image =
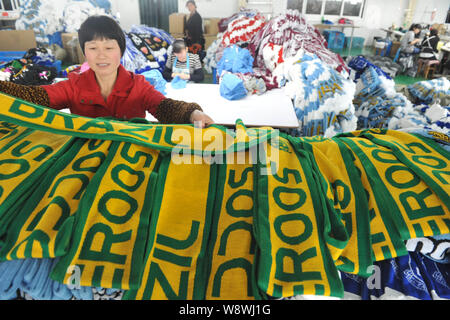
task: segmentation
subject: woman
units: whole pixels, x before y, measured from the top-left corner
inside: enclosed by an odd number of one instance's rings
[[[168,58],[163,74],[164,78],[168,81],[170,81],[177,76],[184,80],[193,81],[197,83],[202,82],[204,78],[204,74],[203,69],[199,56],[196,54],[188,53],[186,45],[183,39],[176,39],[172,45],[172,55]]]
[[[421,51],[420,50],[416,45],[420,44],[421,39],[415,37],[419,35],[421,29],[419,24],[412,24],[409,30],[403,37],[400,44],[401,52],[409,54],[417,54]]]
[[[186,6],[190,13],[185,26],[186,42],[191,52],[195,53],[199,53],[204,50],[205,40],[203,34],[203,23],[202,18],[197,11],[197,7],[195,1],[191,0],[186,2]]]
[[[89,117],[111,117],[119,119],[145,118],[146,110],[162,123],[195,123],[205,127],[214,123],[212,119],[204,113],[199,105],[166,98],[141,76],[128,71],[119,63],[126,49],[125,36],[121,28],[113,19],[106,16],[91,16],[82,24],[78,33],[80,45],[89,65],[90,69],[80,74],[71,74],[68,80],[60,82],[56,84],[40,86],[22,86],[7,82],[0,81],[0,91],[27,101],[59,110],[69,108],[72,113]]]
[[[423,59],[438,60],[437,52],[438,54],[437,46],[440,39],[438,35],[438,30],[436,29],[431,29],[429,35],[425,37],[421,44],[421,51],[419,55],[419,58]]]

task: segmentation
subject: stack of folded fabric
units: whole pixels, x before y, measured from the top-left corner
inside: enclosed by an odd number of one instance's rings
[[[315,27],[307,23],[304,17],[300,14],[298,10],[287,10],[287,12],[272,19],[260,30],[256,34],[252,39],[249,45],[249,48],[255,58],[255,73],[266,81],[267,88],[272,89],[280,86],[279,80],[274,77],[271,71],[265,63],[264,54],[275,45],[282,46],[284,59],[295,56],[299,50],[303,49],[306,52],[315,54],[321,60],[339,72],[349,72],[343,60],[339,55],[334,53],[327,49],[327,44],[325,39]]]
[[[168,51],[170,46],[174,40],[172,36],[163,30],[140,25],[134,25],[127,34],[126,39],[126,49],[122,59],[122,65],[128,70],[137,73],[142,73],[149,70],[156,69],[163,72],[168,56]]]
[[[354,110],[353,101],[355,90],[355,84],[350,80],[343,77],[330,66],[313,54],[300,51],[295,57],[288,59],[281,65],[277,69],[274,73],[279,74],[282,69],[286,80],[286,93],[290,96],[293,101],[296,114],[299,121],[299,128],[290,133],[297,136],[306,136],[323,135],[327,137],[332,137],[338,133],[347,132],[355,130],[357,121]]]

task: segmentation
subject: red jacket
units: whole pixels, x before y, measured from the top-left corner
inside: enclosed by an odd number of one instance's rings
[[[147,111],[154,115],[160,102],[166,98],[141,76],[128,71],[120,64],[117,79],[112,92],[105,102],[101,94],[100,89],[95,77],[95,73],[90,69],[81,74],[73,74],[69,75],[69,80],[60,82],[55,84],[42,86],[48,94],[51,107],[59,110],[69,108],[71,113],[94,118],[110,116],[120,119],[145,118],[145,112]]]

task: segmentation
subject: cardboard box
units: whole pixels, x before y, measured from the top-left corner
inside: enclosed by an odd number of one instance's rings
[[[63,48],[66,50],[67,54],[65,61],[71,63],[80,64],[84,63],[85,59],[79,43],[78,40],[78,34],[76,33],[62,33],[61,37],[63,45]]]
[[[217,35],[219,32],[219,28],[218,23],[220,22],[221,18],[208,18],[204,20],[204,31],[205,35]]]
[[[184,33],[174,33],[170,35],[172,36],[172,37],[176,39],[183,39],[185,37]]]
[[[207,50],[213,42],[217,39],[217,35],[204,35],[205,41],[205,50]]]
[[[446,30],[446,28],[445,24],[438,24],[436,23],[431,26],[432,29],[434,29],[438,30],[438,34],[440,35],[445,34]]]
[[[169,33],[172,34],[177,34],[184,33],[185,26],[186,20],[186,15],[181,13],[174,13],[170,15],[169,16]]]
[[[0,31],[0,51],[27,51],[32,48],[36,48],[37,46],[34,30],[9,30],[7,31]]]
[[[390,54],[389,54],[391,58],[395,58],[395,56],[400,46],[401,41],[393,41],[390,52]]]

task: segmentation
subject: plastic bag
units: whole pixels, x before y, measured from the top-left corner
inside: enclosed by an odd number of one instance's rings
[[[177,89],[181,89],[186,88],[187,84],[188,81],[186,80],[181,79],[179,76],[177,76],[171,81],[172,88]]]
[[[160,71],[158,70],[152,70],[142,73],[142,74],[148,82],[150,82],[155,88],[157,90],[163,94],[164,95],[166,95],[166,88],[167,82],[163,77]]]
[[[222,78],[220,85],[220,92],[221,96],[229,100],[238,100],[243,98],[247,96],[247,90],[245,89],[244,82],[239,78],[235,75],[230,73],[226,73]]]

